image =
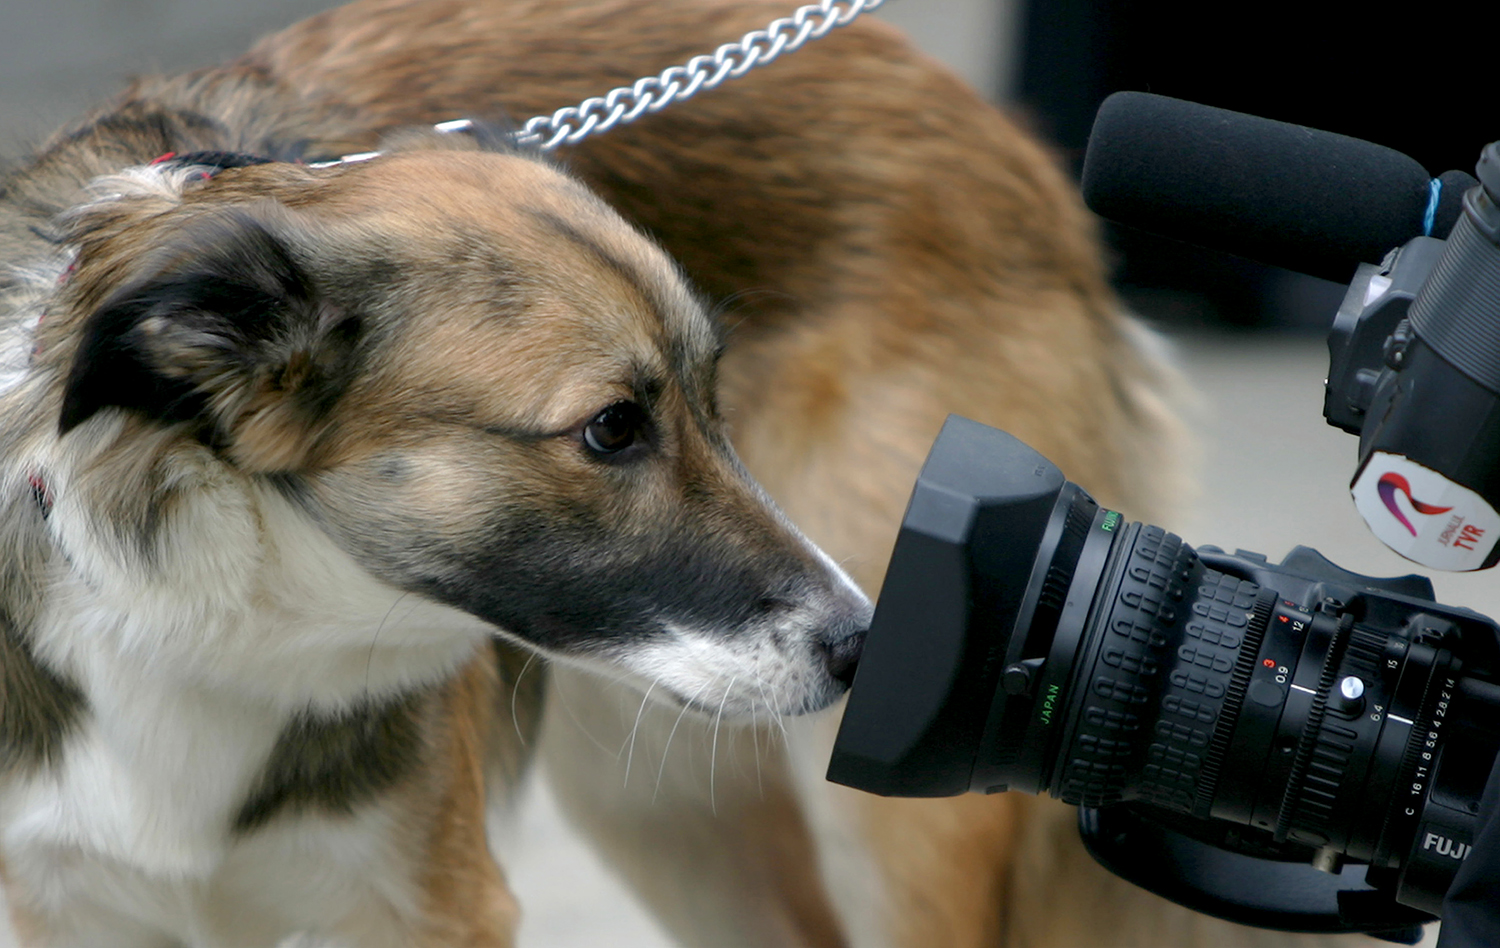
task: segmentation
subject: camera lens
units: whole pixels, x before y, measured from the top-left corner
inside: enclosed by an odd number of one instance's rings
[[[1033,660],[1036,691],[1008,694],[993,705],[986,731],[994,738],[978,746],[973,781],[989,791],[1000,787],[1050,793],[1070,803],[1098,807],[1134,800],[1179,813],[1208,817],[1240,713],[1254,684],[1254,705],[1281,708],[1289,692],[1290,668],[1256,666],[1267,627],[1277,604],[1276,596],[1250,580],[1211,569],[1180,538],[1152,525],[1127,524],[1114,512],[1101,510],[1085,498],[1074,498],[1071,513],[1084,510],[1090,517],[1068,588],[1061,595],[1041,589],[1031,622],[1017,622],[1014,635],[1026,641],[1020,652],[1046,656],[1039,664]],[[1052,625],[1045,599],[1059,600],[1068,620]],[[1072,559],[1060,549],[1041,560]]]

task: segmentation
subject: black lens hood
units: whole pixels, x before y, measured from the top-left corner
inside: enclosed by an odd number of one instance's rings
[[[830,763],[827,779],[873,793],[898,796],[947,796],[968,792],[981,736],[1034,571],[1047,569],[1047,560],[1037,558],[1050,523],[1071,504],[1064,492],[1081,494],[1050,461],[1009,434],[951,415],[933,446],[917,482],[896,543]]]

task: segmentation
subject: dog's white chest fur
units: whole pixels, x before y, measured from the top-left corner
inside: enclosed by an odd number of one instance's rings
[[[66,914],[77,944],[158,945],[163,936],[196,947],[271,945],[290,933],[336,923],[372,923],[349,944],[383,945],[414,907],[402,905],[410,880],[399,878],[398,839],[376,805],[348,818],[287,818],[239,839],[229,832],[235,810],[278,734],[272,722],[219,706],[200,695],[157,696],[138,704],[162,713],[154,719],[133,710],[111,717],[106,707],[70,741],[59,768],[14,787],[3,797],[5,847],[10,868],[39,883],[32,890]]]
[[[77,685],[88,703],[56,760],[0,790],[0,841],[8,871],[32,880],[36,909],[67,918],[75,944],[229,946],[270,945],[297,931],[334,932],[337,944],[399,944],[402,919],[418,913],[400,854],[404,839],[377,799],[347,816],[287,813],[247,832],[235,832],[235,822],[289,720],[309,708],[334,709],[368,696],[380,698],[447,675],[467,658],[487,631],[476,619],[381,586],[275,496],[230,485],[196,492],[203,509],[182,509],[148,561],[126,555],[69,501],[72,484],[53,474],[57,501],[48,525],[64,557],[32,634],[40,658]]]
[[[405,922],[418,915],[401,826],[392,824],[379,800],[357,809],[353,816],[285,815],[242,836],[231,831],[235,818],[286,722],[285,713],[198,685],[175,683],[148,667],[126,668],[116,659],[74,669],[89,696],[88,719],[68,740],[58,765],[11,785],[0,797],[0,832],[9,868],[38,884],[32,887],[76,928],[71,934],[78,945],[161,945],[163,936],[196,948],[272,945],[294,932],[334,933],[336,945],[400,945]]]
[[[404,943],[403,933],[419,911],[399,828],[377,805],[345,819],[291,818],[231,844],[204,834],[190,841],[192,859],[203,859],[208,850],[218,850],[209,870],[182,873],[161,870],[166,862],[185,854],[144,850],[127,861],[99,857],[84,845],[68,845],[39,825],[11,824],[6,830],[34,833],[28,844],[13,847],[9,859],[14,871],[25,872],[50,908],[66,906],[60,944],[152,948],[166,944],[208,948],[234,948],[275,945],[294,934],[308,934],[318,946],[396,946]],[[85,823],[51,830],[117,830]],[[155,867],[142,864],[152,855],[165,856]]]
[[[177,684],[145,667],[127,668],[117,661],[87,661],[79,678],[90,703],[86,721],[68,741],[59,765],[31,776],[4,794],[6,850],[39,847],[73,849],[132,864],[153,876],[203,878],[222,862],[234,811],[268,757],[283,722],[270,708],[223,700],[199,684]]]

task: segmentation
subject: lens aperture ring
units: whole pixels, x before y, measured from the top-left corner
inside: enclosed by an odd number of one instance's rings
[[[1198,782],[1193,815],[1202,818],[1209,818],[1220,774],[1258,656],[1263,639],[1278,598],[1276,590],[1265,588],[1257,592],[1243,640],[1218,716],[1213,738],[1205,755]]]
[[[1328,700],[1353,623],[1353,616],[1345,613],[1336,621],[1319,612],[1312,618],[1315,623],[1329,623],[1334,626],[1318,681],[1296,749],[1274,831],[1274,838],[1278,843],[1285,842],[1295,820],[1302,832],[1312,832],[1321,837],[1317,844],[1325,843],[1329,837],[1338,784],[1327,776],[1317,774],[1309,780],[1309,767],[1320,744]]]
[[[1252,624],[1259,587],[1255,583],[1199,566],[1194,590],[1160,699],[1160,712],[1141,772],[1139,799],[1183,813],[1194,813],[1201,785],[1218,780],[1210,754],[1221,718],[1234,710],[1229,705],[1234,673]]]

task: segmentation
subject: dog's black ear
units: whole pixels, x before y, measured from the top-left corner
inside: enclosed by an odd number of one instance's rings
[[[262,214],[238,208],[189,223],[155,256],[145,275],[110,296],[86,321],[65,388],[59,429],[64,434],[106,407],[126,408],[165,423],[193,423],[207,441],[250,470],[291,470],[305,462],[316,429],[352,378],[361,320],[320,299],[308,276]]]

